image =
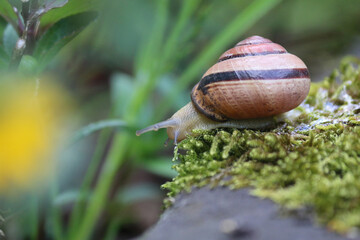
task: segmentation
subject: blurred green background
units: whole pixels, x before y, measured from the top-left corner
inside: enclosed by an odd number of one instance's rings
[[[98,12],[97,18],[61,50],[58,55],[46,61],[46,67],[33,71],[31,63],[21,62],[20,69],[24,74],[49,75],[56,79],[57,83],[64,87],[76,102],[68,123],[71,127],[71,135],[56,156],[60,163],[56,171],[56,178],[48,189],[24,194],[15,201],[6,198],[0,208],[0,228],[9,239],[127,239],[140,235],[157,221],[162,211],[162,200],[166,193],[159,187],[177,174],[171,168],[174,145],[170,144],[165,148],[163,144],[167,138],[165,130],[136,137],[134,131],[169,117],[177,110],[190,101],[189,94],[192,87],[222,53],[246,37],[260,35],[282,45],[290,52],[300,57],[307,64],[313,81],[318,81],[330,74],[341,58],[349,54],[360,57],[360,0],[317,0],[160,0],[70,0],[65,6],[52,10],[40,20],[40,31],[45,32],[54,22],[71,15],[91,10]],[[0,24],[1,39],[6,39],[7,18],[2,18]],[[8,44],[3,40],[2,47]]]

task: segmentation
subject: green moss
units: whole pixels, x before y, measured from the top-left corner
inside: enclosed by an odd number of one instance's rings
[[[267,197],[288,208],[294,209],[306,206],[314,210],[318,221],[339,232],[345,232],[354,227],[360,227],[360,125],[360,67],[351,63],[360,61],[353,58],[345,58],[338,69],[334,71],[330,76],[320,83],[313,83],[308,97],[302,105],[278,119],[276,128],[269,131],[228,129],[220,129],[208,131],[197,131],[196,137],[189,137],[180,143],[175,150],[175,159],[179,163],[173,167],[179,173],[177,177],[162,186],[169,191],[165,202],[168,207],[171,203],[175,195],[182,191],[190,191],[193,187],[212,186],[226,186],[232,189],[236,189],[249,186],[253,187],[253,194],[262,197]]]

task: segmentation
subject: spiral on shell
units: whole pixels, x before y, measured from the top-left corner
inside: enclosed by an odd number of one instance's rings
[[[229,119],[247,119],[268,117],[283,113],[292,109],[299,105],[305,98],[309,92],[310,84],[310,78],[308,70],[306,66],[301,59],[294,55],[287,52],[285,48],[265,38],[258,36],[253,36],[242,41],[221,55],[217,63],[212,66],[203,76],[199,83],[195,85],[190,96],[196,109],[209,118],[215,121],[226,121]]]

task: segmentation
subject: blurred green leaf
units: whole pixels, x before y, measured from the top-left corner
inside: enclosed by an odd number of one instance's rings
[[[182,7],[175,25],[172,29],[171,33],[167,39],[166,38],[166,43],[164,47],[163,54],[162,58],[164,67],[172,61],[174,61],[174,49],[175,49],[182,44],[180,44],[184,31],[183,30],[190,25],[189,23],[192,19],[191,15],[194,15],[195,11],[199,8],[201,1],[197,0],[187,0],[183,1]]]
[[[50,197],[51,205],[50,210],[50,215],[47,216],[51,223],[52,230],[53,234],[53,239],[56,240],[60,240],[64,239],[64,228],[61,219],[61,206],[56,205],[55,202],[56,197],[59,195],[58,191],[58,187],[57,183],[54,182],[51,187],[50,192],[51,190]]]
[[[157,185],[153,184],[141,184],[137,185],[123,188],[118,194],[116,199],[120,201],[121,203],[126,204],[133,204],[133,203],[141,201],[145,199],[157,198],[157,197],[161,196],[162,193]]]
[[[63,206],[67,204],[70,204],[76,202],[80,195],[80,192],[77,190],[71,190],[58,194],[54,199],[54,200],[53,204],[57,206]],[[89,197],[89,193],[87,193],[85,198],[87,199]]]
[[[7,25],[8,24],[6,20],[2,18],[0,18],[0,38],[2,41],[3,37],[4,31]]]
[[[96,33],[93,40],[96,45],[95,47],[101,47],[103,54],[102,58],[121,68],[127,67],[132,64],[136,56],[135,52],[139,51],[139,47],[148,37],[151,33],[153,29],[154,18],[156,17],[155,10],[155,1],[141,0],[133,0],[129,1],[123,0],[101,0],[102,3],[99,7],[99,11],[104,13],[99,18],[99,23],[100,27],[96,29]],[[136,19],[134,19],[134,13],[136,13]],[[114,24],[116,24],[116,30],[114,30]]]
[[[83,214],[86,210],[86,206],[85,202],[87,194],[91,191],[91,186],[93,179],[97,176],[97,172],[101,165],[101,161],[104,153],[107,147],[107,144],[111,136],[111,132],[109,129],[105,129],[100,132],[95,149],[94,148],[94,153],[88,167],[79,191],[79,197],[74,205],[73,210],[71,216],[69,220],[68,229],[69,235],[77,229],[79,223],[82,219]]]
[[[177,172],[171,168],[174,164],[171,160],[171,158],[165,157],[160,157],[158,158],[152,159],[148,159],[139,161],[142,167],[150,172],[163,177],[172,178],[176,176]]]
[[[76,36],[87,26],[97,18],[98,14],[92,11],[90,12],[85,12],[70,16],[61,20],[53,25],[39,40],[36,45],[34,52],[34,56],[39,62],[40,67],[43,68],[47,65],[62,48]]]
[[[10,3],[6,0],[2,0],[1,2],[0,0],[0,14],[4,19],[9,20],[7,19],[11,19],[13,20],[17,18],[15,13],[14,12]]]
[[[107,119],[109,120],[105,120],[94,123],[92,123],[82,128],[76,132],[75,133],[73,136],[71,143],[78,141],[83,138],[91,134],[96,131],[106,128],[111,127],[121,127],[126,126],[126,123],[123,121],[115,119]]]
[[[47,11],[51,9],[56,8],[62,7],[69,2],[67,1],[69,0],[45,0],[44,5],[45,10]]]
[[[36,16],[40,16],[46,13],[52,9],[61,7],[65,5],[68,1],[69,0],[38,0],[36,5],[34,5],[34,2],[36,1],[32,1],[30,0],[30,5],[34,12],[31,13],[34,14],[36,10]],[[20,13],[22,9],[22,7],[23,1],[21,0],[8,0],[9,2],[12,6],[17,8]]]
[[[7,56],[11,56],[17,41],[19,37],[16,31],[11,24],[8,24],[5,29],[4,31],[3,38],[3,43],[5,52],[9,55]]]
[[[29,55],[24,55],[21,60],[18,71],[27,74],[32,74],[36,73],[38,64],[36,59],[33,57]]]
[[[113,112],[114,116],[119,117],[123,116],[128,106],[127,106],[132,95],[134,91],[134,83],[132,77],[128,75],[120,73],[116,73],[111,77],[110,84],[110,90],[111,100],[113,108]]]
[[[136,75],[136,86],[137,90],[130,100],[130,102],[128,110],[129,110],[125,116],[128,122],[134,122],[138,121],[137,116],[139,111],[154,87],[157,81],[159,74],[160,67],[154,59],[160,58],[161,54],[162,44],[163,40],[165,37],[167,24],[169,20],[169,5],[170,1],[166,0],[156,0],[157,10],[154,26],[149,39],[144,42],[144,46],[139,50],[143,53],[138,56],[137,64],[136,62],[138,71]]]
[[[103,0],[69,0],[67,4],[60,8],[54,9],[41,17],[41,26],[45,26],[53,24],[61,19],[72,15],[91,10],[97,10],[99,3]]]
[[[21,11],[22,3],[22,1],[20,0],[7,0],[11,5],[11,6],[15,7],[20,11]]]
[[[51,10],[57,8],[63,7],[64,5],[68,3],[68,0],[41,0],[39,5],[34,15],[37,17],[39,17],[45,14]]]

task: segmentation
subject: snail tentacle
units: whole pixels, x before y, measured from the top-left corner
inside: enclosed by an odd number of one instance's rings
[[[174,127],[178,125],[178,121],[174,119],[170,119],[163,121],[147,127],[143,129],[136,131],[136,135],[139,136],[144,133],[151,131],[157,131],[162,128],[165,128]]]

